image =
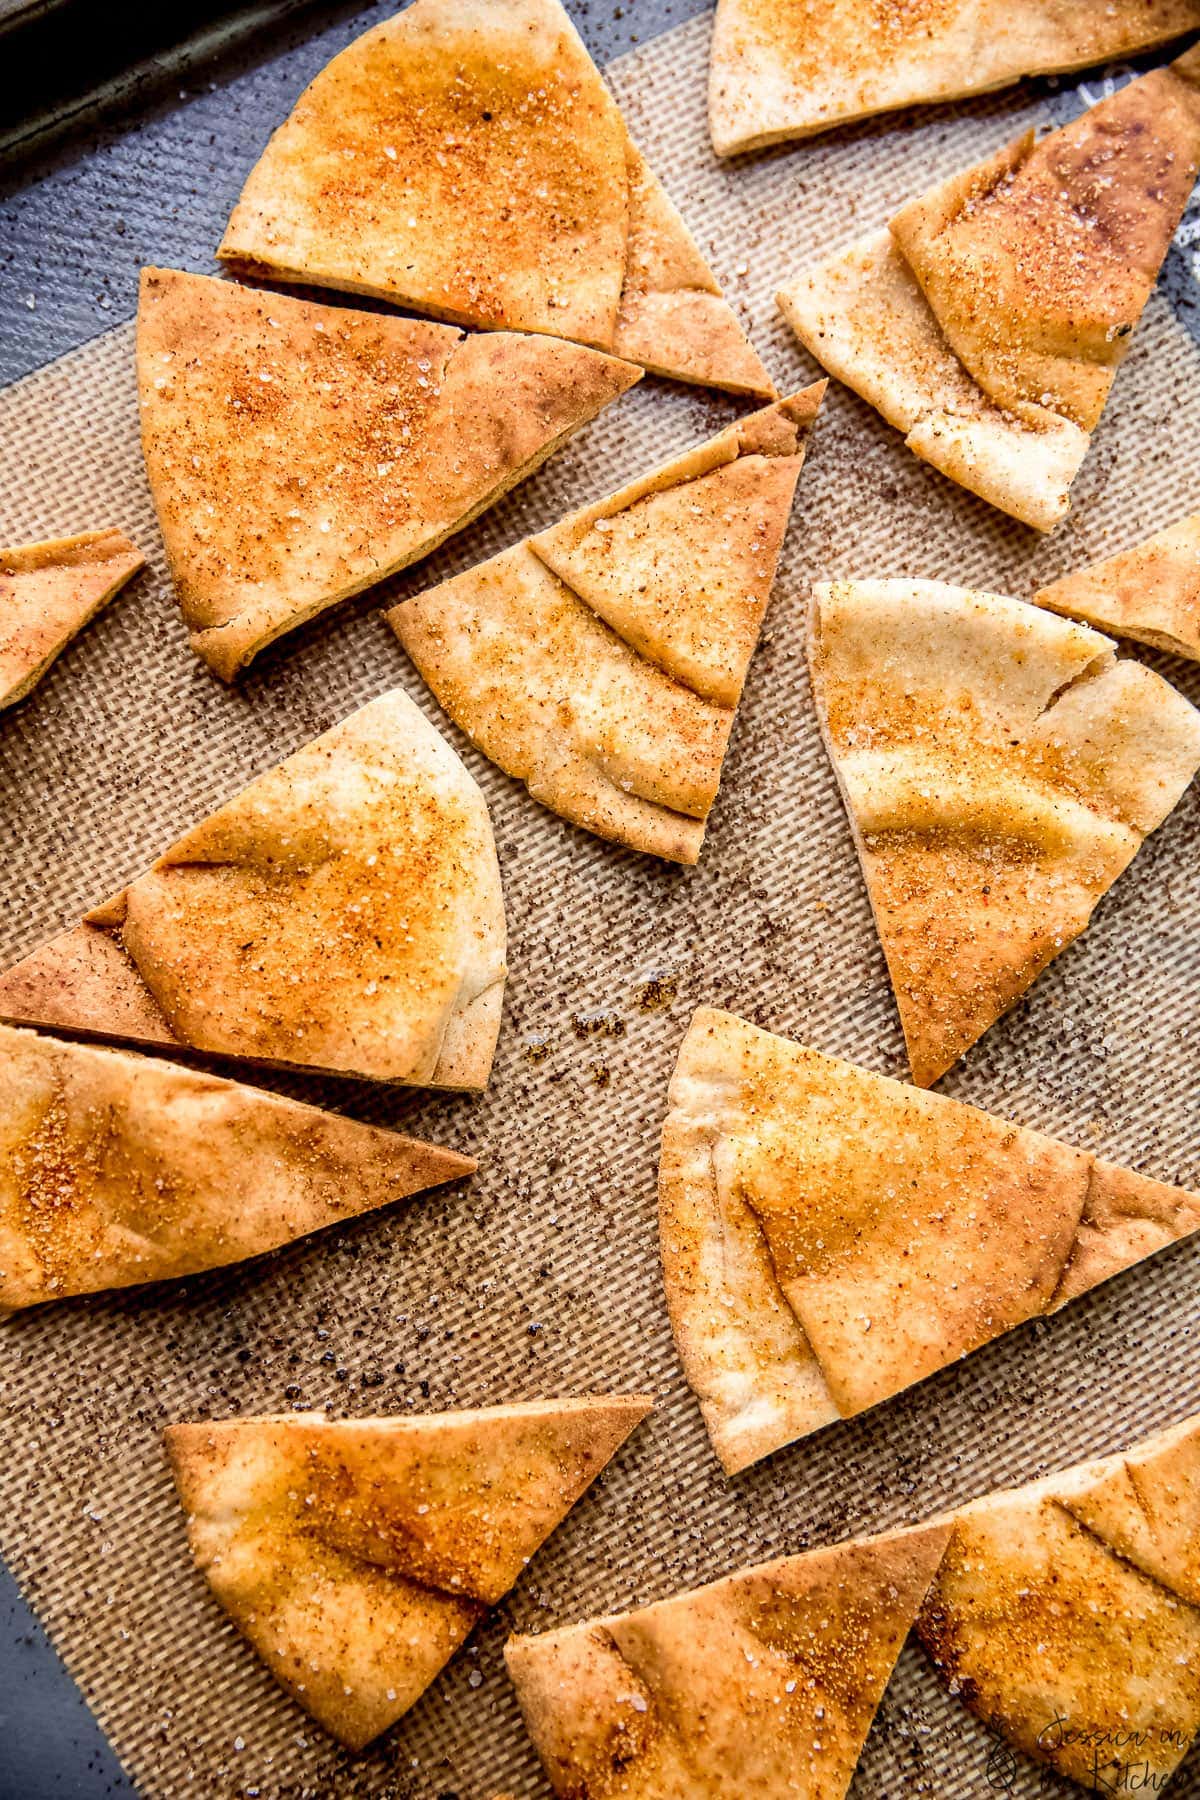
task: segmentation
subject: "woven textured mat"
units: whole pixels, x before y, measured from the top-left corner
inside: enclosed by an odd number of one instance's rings
[[[378,616],[379,604],[465,566],[720,426],[734,406],[648,379],[486,518],[416,572],[287,641],[231,692],[191,656],[168,584],[138,449],[130,326],[122,327],[0,395],[0,543],[118,523],[150,553],[152,568],[92,627],[0,731],[0,839],[7,906],[0,951],[11,959],[134,875],[182,828],[357,705],[399,682],[459,744],[491,804],[509,904],[512,972],[494,1078],[483,1100],[436,1098],[295,1078],[281,1088],[474,1151],[483,1165],[470,1186],[361,1221],[252,1266],[137,1295],[55,1307],[5,1326],[0,1344],[0,1547],[144,1795],[262,1795],[531,1796],[545,1792],[500,1661],[504,1636],[650,1600],[757,1559],[927,1516],[944,1505],[1126,1443],[1200,1406],[1198,1246],[1184,1245],[866,1417],[816,1436],[733,1482],[723,1479],[675,1361],[659,1281],[655,1219],[656,1140],[673,1058],[692,1007],[709,1001],[887,1073],[904,1073],[902,1042],[836,784],[820,745],[803,667],[802,616],[808,581],[830,573],[934,575],[1028,596],[1038,582],[1160,527],[1200,497],[1200,350],[1164,296],[1152,301],[1077,488],[1073,519],[1045,544],[923,468],[865,405],[833,388],[803,476],[792,530],[700,868],[685,872],[605,846],[545,812],[455,736]],[[352,1413],[432,1409],[606,1389],[653,1389],[660,1406],[422,1703],[367,1755],[346,1757],[279,1691],[192,1571],[158,1436],[167,1420],[311,1405]],[[943,1086],[952,1092],[1162,1177],[1200,1187],[1199,787],[1146,847],[1084,936]],[[611,72],[636,136],[683,207],[781,383],[813,378],[771,302],[778,280],[886,217],[893,205],[1050,112],[1027,92],[876,124],[729,170],[710,157],[703,118],[707,22],[698,20],[620,61]],[[908,1646],[853,1788],[859,1800],[926,1794],[956,1800],[998,1791],[989,1742]],[[1007,1792],[1059,1792],[1023,1766]],[[1161,664],[1196,700],[1200,672]]]

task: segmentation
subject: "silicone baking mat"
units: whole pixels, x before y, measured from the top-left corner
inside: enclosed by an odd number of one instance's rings
[[[363,1220],[251,1266],[142,1293],[59,1306],[7,1324],[0,1339],[0,1547],[144,1795],[489,1797],[546,1793],[500,1662],[504,1637],[647,1601],[761,1558],[924,1517],[948,1504],[1124,1444],[1199,1407],[1197,1245],[1184,1245],[859,1420],[823,1432],[731,1482],[722,1477],[675,1359],[661,1293],[655,1221],[656,1142],[673,1058],[693,1006],[711,1002],[881,1071],[903,1074],[902,1043],[850,838],[810,704],[801,643],[809,580],[833,574],[924,574],[1028,596],[1042,580],[1136,539],[1200,504],[1200,354],[1179,308],[1161,291],[1152,301],[1078,484],[1072,519],[1045,543],[923,468],[869,409],[835,386],[817,430],[701,865],[688,872],[606,846],[542,810],[448,726],[378,615],[382,603],[445,576],[625,480],[735,416],[734,404],[648,379],[494,511],[420,568],[286,641],[231,691],[190,655],[165,571],[138,449],[131,327],[125,325],[0,394],[0,543],[118,523],[149,552],[152,568],[87,632],[0,731],[0,839],[6,907],[0,952],[12,959],[139,871],[179,830],[367,698],[400,683],[456,743],[490,798],[511,928],[511,976],[493,1081],[478,1101],[294,1079],[281,1088],[478,1153],[482,1167],[470,1185]],[[362,1757],[347,1757],[278,1690],[192,1571],[158,1433],[167,1420],[328,1404],[339,1414],[423,1410],[607,1389],[652,1389],[658,1409],[407,1720]],[[1195,852],[1200,790],[1193,790],[1027,1000],[968,1055],[943,1088],[1166,1179],[1199,1186],[1200,873]],[[696,20],[616,63],[610,73],[636,136],[694,228],[782,387],[814,378],[772,304],[780,280],[885,217],[905,197],[1070,103],[1018,93],[885,121],[728,168],[711,158],[703,116],[708,20]],[[1058,1792],[1028,1765],[1010,1766],[908,1646],[854,1783],[857,1800]],[[1164,659],[1158,664],[1196,700],[1200,673]]]

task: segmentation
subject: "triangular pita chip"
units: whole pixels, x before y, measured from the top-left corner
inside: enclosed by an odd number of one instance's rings
[[[1023,994],[1048,963],[1085,929],[1096,904],[1175,805],[1200,765],[1200,716],[1168,682],[1133,660],[1118,660],[1110,639],[1019,601],[933,583],[894,580],[820,585],[813,591],[809,651],[815,700],[856,841],[902,1021],[914,1080],[924,1087],[936,1080]]]
[[[854,119],[923,102],[945,101],[998,88],[1030,75],[1064,72],[1108,61],[1200,28],[1200,0],[987,0],[926,0],[920,4],[864,4],[864,0],[718,0],[711,53],[709,112],[712,140],[718,155],[731,155],[788,139],[804,137]]]
[[[218,254],[239,271],[370,294],[455,323],[545,333],[580,341],[683,380],[772,398],[775,390],[680,217],[632,143],[614,100],[559,0],[419,0],[349,45],[312,82],[251,172]]]
[[[939,1672],[970,1709],[1018,1748],[1097,1793],[1160,1792],[1200,1729],[1200,1610],[1180,1596],[1178,1585],[1144,1569],[1138,1552],[1151,1526],[1137,1521],[1137,1490],[1123,1485],[1135,1469],[1158,1468],[1176,1456],[1192,1465],[1198,1422],[1119,1456],[981,1500],[952,1515],[953,1536],[918,1621],[918,1631]],[[1184,1559],[1194,1569],[1195,1501],[1185,1502],[1194,1535]],[[1100,1532],[1080,1519],[1095,1505]]]
[[[485,800],[455,753],[399,689],[375,700],[264,775],[188,832],[118,895],[0,976],[0,1018],[69,1031],[418,1085],[477,1089],[486,1085],[498,1032],[505,971],[505,921],[496,854]]]
[[[633,365],[576,345],[511,332],[466,336],[451,327],[314,303],[169,270],[145,270],[142,279],[137,343],[143,450],[164,540],[194,649],[228,680],[266,645],[311,617],[426,555],[540,465],[566,438],[641,377]]]
[[[1064,616],[1081,619],[1096,627],[1195,660],[1200,660],[1200,515],[1198,511],[1132,548],[1061,578],[1035,595],[1036,603]]]
[[[473,1161],[416,1140],[174,1064],[47,1038],[0,1026],[0,1314],[55,1299],[191,1274],[253,1257],[324,1227],[473,1171]]]
[[[0,550],[0,710],[23,700],[71,640],[145,563],[141,553],[119,530],[111,529]]]
[[[726,1013],[701,1008],[692,1021],[672,1079],[660,1159],[660,1235],[667,1299],[679,1352],[718,1455],[730,1474],[798,1437],[878,1404],[1031,1317],[1042,1316],[1136,1261],[1200,1228],[1200,1196],[1158,1183],[973,1107],[878,1076],[748,1025]]]
[[[1032,526],[1049,531],[1069,510],[1069,490],[1200,169],[1200,52],[1198,47],[1172,65],[1140,78],[1039,143],[1032,133],[905,207],[884,231],[873,233],[782,290],[777,298],[789,322],[811,353],[904,432],[909,448],[962,485]]]
[[[703,1800],[733,1795],[760,1800],[843,1800],[884,1689],[949,1539],[949,1527],[936,1525],[845,1543],[764,1564],[640,1610],[535,1636],[510,1638],[505,1655],[529,1730],[557,1795],[620,1795],[630,1800]]]
[[[335,1421],[318,1412],[170,1426],[165,1434],[195,1560],[235,1623],[288,1692],[343,1744],[359,1749],[412,1707],[490,1605],[495,1605],[653,1404],[642,1395],[544,1401],[425,1416]]]
[[[1123,1454],[1080,1469],[1069,1487],[1059,1486],[1057,1494],[1071,1515],[1119,1556],[1190,1604],[1200,1607],[1200,1419],[1191,1418],[1142,1442]]]
[[[772,584],[805,447],[824,392],[820,384],[743,420],[622,490],[467,572],[393,608],[387,619],[445,709],[484,752],[551,809],[604,837],[687,864],[697,861],[730,731]]]

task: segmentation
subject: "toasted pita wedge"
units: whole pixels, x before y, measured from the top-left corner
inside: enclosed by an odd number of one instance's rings
[[[1077,426],[1042,409],[1027,408],[1019,420],[990,404],[950,351],[909,267],[886,229],[870,235],[778,293],[779,306],[803,343],[832,374],[855,390],[905,435],[906,446],[959,484],[1027,523],[1048,531],[1069,510],[1069,488],[1087,452],[1089,439]]]
[[[822,383],[745,419],[651,474],[477,567],[392,609],[387,619],[445,709],[483,751],[548,807],[606,838],[680,862],[696,862],[719,783],[722,760],[772,584],[808,437],[824,393]]]
[[[1035,596],[1037,604],[1055,612],[1193,660],[1200,660],[1200,511],[1134,547],[1056,581]]]
[[[1193,1418],[1145,1440],[1120,1456],[1083,1467],[1071,1483],[1056,1488],[1057,1497],[1075,1519],[1123,1559],[1194,1607],[1200,1605],[1200,1419]]]
[[[544,333],[580,341],[679,379],[772,398],[775,390],[677,212],[629,139],[622,116],[559,0],[418,0],[350,45],[312,82],[251,173],[218,254],[237,270],[374,295],[454,323]]]
[[[814,1429],[874,1406],[1031,1317],[1041,1316],[1131,1264],[1200,1228],[1200,1197],[1163,1185],[977,1109],[871,1074],[745,1024],[727,1013],[701,1008],[692,1021],[672,1078],[660,1160],[660,1235],[667,1299],[677,1346],[717,1453],[729,1474]]]
[[[472,1172],[474,1161],[415,1140],[173,1064],[46,1038],[0,1026],[0,1314],[68,1296],[180,1277],[253,1257],[327,1226]]]
[[[1200,765],[1200,716],[1169,684],[1137,662],[1116,660],[1112,640],[1018,601],[927,582],[884,581],[820,586],[813,593],[809,649],[814,695],[853,831],[902,1020],[914,1080],[923,1087],[935,1081],[1023,994],[1046,965],[1084,930],[1096,904],[1175,805]]]
[[[527,1725],[556,1794],[567,1796],[620,1794],[630,1800],[697,1800],[733,1794],[755,1800],[802,1796],[807,1800],[843,1800],[893,1666],[947,1545],[949,1527],[931,1526],[838,1545],[761,1565],[647,1608],[536,1636],[510,1638],[505,1655]]]
[[[62,650],[145,563],[144,557],[120,531],[111,529],[0,550],[0,710],[18,703],[33,689]]]
[[[0,1018],[82,1034],[202,1050],[239,1058],[424,1085],[479,1089],[486,1085],[498,1032],[504,979],[505,922],[497,861],[485,800],[457,756],[402,691],[378,698],[264,775],[182,837],[149,870],[73,928],[0,976]]]
[[[953,1536],[916,1626],[938,1670],[972,1711],[1021,1750],[1098,1792],[1159,1791],[1186,1753],[1200,1726],[1200,1611],[1126,1554],[1120,1543],[1138,1552],[1153,1526],[1134,1521],[1139,1505],[1129,1481],[1135,1467],[1161,1465],[1181,1454],[1181,1435],[1174,1432],[1131,1453],[986,1498],[953,1515]],[[1191,1466],[1198,1422],[1189,1422],[1185,1462]],[[1094,1506],[1100,1532],[1079,1522]]]
[[[230,1616],[287,1691],[329,1731],[352,1749],[361,1748],[413,1706],[489,1606],[496,1604],[653,1404],[643,1395],[538,1402],[416,1417],[334,1421],[317,1412],[169,1426],[165,1435],[194,1558]]]
[[[921,5],[864,5],[862,0],[718,0],[711,55],[709,110],[712,139],[717,155],[728,156],[788,139],[810,136],[840,123],[918,103],[949,100],[1005,86],[1025,76],[1075,70],[1158,44],[1200,27],[1200,0],[1011,0],[927,0]]]
[[[508,333],[469,337],[449,327],[326,306],[167,270],[145,270],[137,326],[143,447],[150,484],[193,647],[227,680],[279,635],[427,554],[539,466],[566,438],[640,378],[640,369],[589,349]]]
[[[779,292],[779,305],[811,354],[900,428],[913,452],[997,507],[1041,530],[1049,530],[1069,511],[1069,490],[1200,168],[1200,48],[1132,83],[1070,125],[1037,143],[1032,133],[901,210],[887,231],[872,234]]]

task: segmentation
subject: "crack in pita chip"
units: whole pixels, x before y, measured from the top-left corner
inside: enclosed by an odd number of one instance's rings
[[[918,1619],[916,1628],[939,1673],[973,1713],[1025,1753],[1097,1792],[1159,1791],[1182,1760],[1200,1728],[1200,1612],[1197,1608],[1195,1547],[1200,1516],[1200,1421],[1192,1419],[1121,1454],[985,1498],[948,1517],[954,1534]]]
[[[678,379],[773,399],[776,391],[678,213],[632,143],[619,110],[559,0],[418,0],[347,47],[311,83],[252,171],[228,225],[218,256],[239,271],[365,293],[459,324],[545,333],[590,345]]]
[[[146,563],[141,553],[119,530],[109,529],[0,550],[0,710],[13,705],[26,697],[69,643]]]
[[[281,1684],[323,1727],[352,1749],[360,1749],[413,1706],[485,1612],[513,1586],[534,1554],[653,1406],[646,1396],[599,1396],[412,1417],[336,1421],[316,1412],[169,1426],[165,1435],[194,1558],[225,1610]]]
[[[907,447],[964,487],[1038,530],[1050,530],[1069,510],[1069,492],[1200,169],[1200,46],[1168,66],[1141,77],[1038,143],[1033,132],[903,208],[884,231],[873,233],[781,290],[777,299],[790,325],[813,356],[906,434]]]
[[[931,582],[889,580],[816,586],[808,630],[810,670],[821,726],[846,806],[901,1018],[915,1082],[925,1087],[938,1079],[1028,988],[1049,962],[1083,932],[1097,903],[1176,804],[1200,766],[1200,714],[1168,683],[1136,661],[1117,659],[1112,640],[1022,602]]]
[[[1200,0],[1005,0],[829,0],[718,0],[711,52],[709,106],[711,136],[717,155],[727,156],[823,131],[842,123],[916,104],[951,100],[1000,88],[1032,75],[1066,72],[1107,62],[1200,28]]]
[[[883,1692],[949,1539],[949,1526],[936,1525],[838,1545],[770,1562],[645,1608],[538,1635],[510,1638],[505,1655],[526,1722],[555,1792],[566,1797],[623,1795],[629,1800],[700,1800],[729,1794],[843,1800]]]
[[[1096,627],[1193,660],[1200,660],[1200,511],[1172,525],[1138,545],[1065,576],[1035,594],[1036,603],[1056,613],[1081,620]]]
[[[396,606],[385,616],[443,707],[483,752],[552,810],[605,838],[682,863],[696,862],[719,781],[723,756],[773,582],[808,437],[823,398],[823,382],[743,420],[627,487],[459,576]]]
[[[691,1022],[671,1083],[660,1157],[660,1238],[668,1306],[679,1353],[721,1463],[731,1474],[799,1437],[877,1405],[1030,1318],[1044,1316],[1095,1285],[1200,1228],[1200,1199],[967,1105],[886,1079],[745,1024],[727,1013],[701,1008]]]
[[[505,919],[497,858],[485,800],[458,757],[408,697],[398,689],[368,704],[263,776],[180,838],[149,870],[84,919],[0,976],[0,1018],[90,1035],[416,1085],[477,1089],[486,1086],[499,1027],[505,971]]]
[[[145,270],[142,277],[137,344],[143,447],[150,486],[193,648],[227,680],[280,635],[431,552],[541,465],[570,435],[641,378],[635,366],[579,346],[508,332],[466,337],[452,327],[329,306],[167,270]]]
[[[114,1051],[61,1042],[0,1026],[0,1314],[74,1295],[185,1276],[257,1256],[321,1229],[474,1171],[473,1160],[416,1140],[190,1069]]]

